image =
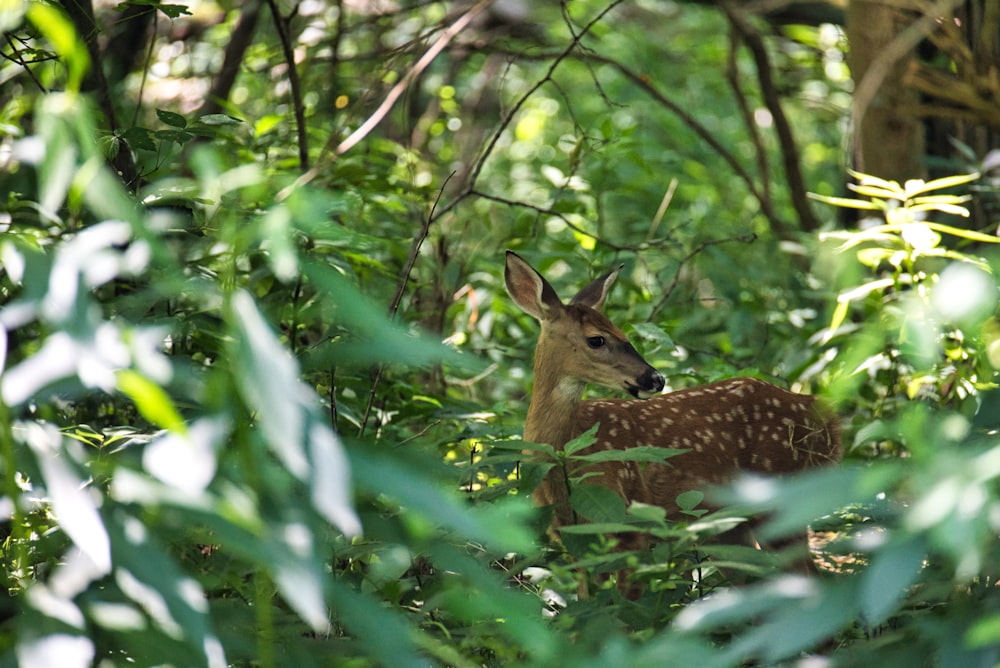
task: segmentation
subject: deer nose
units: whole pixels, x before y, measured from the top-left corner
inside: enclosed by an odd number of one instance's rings
[[[651,367],[635,380],[635,384],[629,384],[626,388],[629,393],[638,398],[644,399],[657,394],[661,392],[665,386],[665,380],[663,376]]]

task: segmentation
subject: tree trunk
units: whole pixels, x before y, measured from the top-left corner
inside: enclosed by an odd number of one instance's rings
[[[855,84],[855,94],[853,114],[853,158],[855,168],[863,172],[903,183],[906,179],[924,178],[926,170],[923,160],[925,149],[924,126],[915,113],[920,101],[918,93],[904,85],[904,74],[915,57],[915,46],[903,33],[908,26],[900,12],[882,0],[850,0],[846,15],[846,31],[850,47],[848,61]]]

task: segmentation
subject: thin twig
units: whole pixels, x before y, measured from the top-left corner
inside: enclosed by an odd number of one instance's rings
[[[286,20],[281,14],[275,0],[266,0],[272,13],[288,70],[289,82],[297,128],[297,139],[299,154],[300,169],[305,173],[309,170],[308,136],[305,118],[305,112],[300,82],[297,71],[293,48],[289,37]]]
[[[504,116],[486,146],[477,158],[471,171],[465,188],[437,213],[438,218],[448,213],[468,197],[476,193],[476,184],[484,166],[503,134],[513,121],[514,118],[530,97],[544,85],[552,80],[555,70],[576,51],[582,40],[591,30],[596,23],[603,19],[610,11],[624,0],[614,0],[585,25],[579,33],[574,33],[567,47],[557,54],[543,76],[529,89],[521,96]]]
[[[158,29],[158,20],[159,12],[154,10],[152,18],[151,35],[149,41],[145,59],[142,69],[142,75],[140,81],[132,122],[133,127],[138,125],[140,113],[144,107],[143,101],[148,75],[152,68],[154,50],[157,41],[155,37]]]
[[[503,133],[523,106],[531,96],[553,77],[555,71],[577,48],[584,36],[588,34],[594,25],[619,4],[624,0],[614,0],[585,25],[579,34],[575,34],[566,48],[555,58],[542,78],[537,81],[525,94],[521,96],[505,116],[477,160],[469,179],[468,190],[474,188],[480,174],[487,160],[499,141]]]
[[[663,293],[660,299],[653,307],[647,320],[651,323],[658,312],[670,297],[672,293],[679,283],[681,271],[688,262],[708,248],[713,246],[731,242],[752,243],[757,239],[757,235],[753,233],[743,235],[705,241],[690,251],[681,259],[675,272],[674,277],[671,283]]]
[[[443,183],[433,204],[430,211],[422,223],[420,231],[414,240],[406,263],[403,269],[399,284],[389,309],[389,315],[393,320],[397,313],[410,278],[414,266],[422,245],[428,236],[431,225],[435,219],[434,212],[440,201],[443,192],[454,171]],[[359,437],[363,437],[369,421],[383,373],[383,366],[379,365],[375,371],[365,411],[359,431]]]
[[[510,206],[524,208],[540,214],[551,216],[559,219],[576,233],[595,239],[600,244],[617,251],[637,252],[659,244],[648,241],[638,245],[624,245],[618,244],[584,229],[575,224],[562,213],[549,208],[484,192],[474,189],[469,191],[468,195]]]
[[[316,178],[333,160],[349,151],[381,123],[398,100],[419,76],[444,49],[458,33],[462,30],[480,13],[490,4],[493,0],[481,0],[466,12],[438,37],[436,41],[427,51],[388,93],[382,103],[370,117],[355,131],[330,151],[335,135],[331,137],[324,148],[316,165],[304,173],[292,184],[279,192],[276,199],[280,201],[285,199],[297,188],[307,184]]]
[[[11,33],[5,33],[6,38],[13,51],[14,55],[10,56],[2,54],[4,58],[20,66],[42,93],[48,93],[47,89],[28,66],[28,64],[24,59],[21,52],[15,44]]]
[[[676,116],[729,165],[730,169],[742,180],[750,193],[758,202],[767,219],[774,221],[776,217],[769,202],[760,189],[751,173],[740,164],[732,153],[700,122],[680,105],[670,99],[656,88],[647,77],[634,71],[617,60],[598,54],[589,54],[587,58],[609,65],[631,81],[659,104]]]

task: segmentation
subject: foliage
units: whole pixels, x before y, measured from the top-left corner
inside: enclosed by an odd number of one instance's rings
[[[6,598],[0,629],[6,665],[733,665],[786,662],[814,653],[847,665],[997,662],[997,497],[995,260],[983,245],[995,237],[921,216],[961,213],[966,196],[927,194],[973,181],[960,177],[901,186],[862,175],[853,205],[889,216],[872,228],[833,235],[872,275],[830,253],[812,274],[816,214],[804,207],[803,181],[838,205],[837,126],[847,104],[838,40],[825,28],[765,43],[748,15],[669,3],[581,2],[532,8],[527,17],[449,3],[413,3],[378,11],[337,3],[164,4],[142,1],[89,17],[112,38],[101,43],[79,15],[42,3],[9,3],[0,10],[6,41],[0,98],[0,228],[0,446]],[[535,325],[502,295],[502,247],[514,247],[562,288],[627,261],[609,311],[676,387],[741,373],[784,378],[831,395],[843,415],[853,463],[785,481],[747,479],[713,493],[710,513],[699,491],[681,492],[682,518],[623,501],[579,477],[586,437],[560,452],[540,446],[529,462],[519,435]],[[819,577],[790,574],[801,554],[749,551],[717,540],[755,510],[769,514],[764,537],[780,542],[812,527],[840,537],[823,551],[839,572]],[[551,543],[526,496],[551,465],[564,469],[582,523]],[[110,50],[153,32],[140,58],[115,58]],[[651,550],[619,550],[622,531],[651,537]],[[671,453],[644,447],[615,455],[648,462]],[[828,310],[833,325],[813,335]]]

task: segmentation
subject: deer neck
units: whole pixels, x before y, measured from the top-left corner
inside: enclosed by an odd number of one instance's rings
[[[525,424],[524,437],[527,442],[548,444],[560,450],[574,435],[575,417],[582,399],[584,383],[551,373],[552,367],[545,358],[544,350],[540,347],[536,353],[534,369],[534,386]]]

